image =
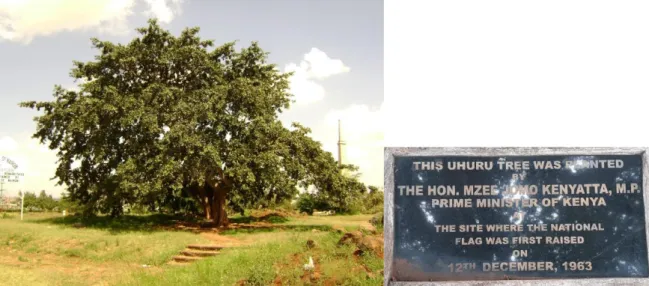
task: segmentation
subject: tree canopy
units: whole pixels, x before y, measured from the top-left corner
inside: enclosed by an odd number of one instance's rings
[[[290,74],[280,72],[275,65],[267,62],[267,55],[256,42],[237,51],[234,41],[215,47],[213,41],[200,39],[198,27],[185,29],[178,37],[160,27],[155,20],[150,20],[148,27],[137,29],[139,36],[126,45],[92,39],[92,44],[100,52],[92,62],[75,62],[70,76],[81,82],[78,91],[55,87],[53,101],[20,103],[22,107],[36,109],[45,113],[35,118],[37,129],[34,136],[57,152],[59,159],[55,177],[68,188],[69,198],[84,205],[87,212],[101,212],[120,215],[125,204],[149,205],[153,208],[181,206],[180,200],[197,202],[205,216],[220,225],[227,223],[226,203],[237,211],[260,201],[280,201],[294,197],[299,187],[316,186],[320,195],[331,199],[333,205],[343,207],[354,193],[364,191],[365,187],[357,179],[344,176],[332,155],[322,150],[321,144],[309,137],[310,130],[296,123],[290,129],[283,126],[277,116],[291,104],[291,95],[288,91]]]

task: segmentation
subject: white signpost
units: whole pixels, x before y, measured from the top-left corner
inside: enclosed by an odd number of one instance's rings
[[[23,212],[24,198],[25,192],[23,191],[21,191],[21,222],[23,219]]]
[[[24,176],[24,173],[20,173],[16,171],[18,166],[14,161],[7,157],[1,155],[0,160],[0,200],[4,200],[4,194],[3,196],[4,188],[4,183],[17,183],[21,180],[19,179]],[[21,221],[23,218],[23,211],[24,191],[21,191]],[[9,168],[2,168],[2,165],[9,165]]]

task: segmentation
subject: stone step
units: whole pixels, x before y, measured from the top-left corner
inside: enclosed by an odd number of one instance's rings
[[[201,259],[200,257],[182,256],[174,256],[173,259],[174,261],[179,262],[193,262]]]
[[[215,251],[223,249],[223,247],[215,245],[202,245],[194,244],[192,245],[188,245],[187,247],[188,249],[197,250],[211,251]]]
[[[181,254],[185,256],[196,257],[208,257],[216,255],[220,253],[218,251],[214,251],[198,250],[188,249],[190,250],[184,250],[180,252]]]

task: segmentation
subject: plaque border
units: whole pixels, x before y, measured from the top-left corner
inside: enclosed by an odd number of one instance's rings
[[[484,280],[417,282],[409,282],[391,281],[393,261],[394,231],[394,156],[471,156],[475,157],[510,156],[576,155],[642,155],[643,176],[643,196],[645,211],[645,230],[647,234],[647,242],[649,251],[649,193],[649,161],[647,152],[649,147],[627,147],[621,148],[611,147],[482,147],[384,147],[384,286],[410,286],[453,285],[469,286],[486,285],[505,285],[509,286],[528,285],[541,285],[545,286],[560,285],[649,285],[649,278],[561,278],[530,280]]]

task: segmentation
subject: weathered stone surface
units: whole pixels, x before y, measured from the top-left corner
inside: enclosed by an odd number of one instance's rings
[[[590,286],[606,281],[608,285],[645,285],[646,279],[591,279],[598,277],[648,277],[647,250],[644,189],[646,185],[645,155],[641,149],[588,149],[595,152],[579,152],[573,149],[531,148],[532,151],[514,148],[499,148],[495,150],[480,148],[433,148],[433,150],[412,148],[417,156],[436,155],[434,159],[462,161],[515,160],[529,161],[540,160],[595,160],[622,159],[625,167],[615,168],[585,169],[491,170],[483,171],[469,170],[450,172],[446,170],[412,170],[412,158],[405,152],[386,152],[386,238],[390,246],[386,245],[386,278],[394,281],[389,285],[493,285],[494,281],[479,282],[475,280],[518,280],[511,285],[562,285],[562,280],[522,281],[517,279],[572,278],[565,283],[572,285],[586,281]],[[479,198],[504,198],[504,193],[466,196],[460,186],[468,185],[491,186],[504,190],[506,185],[537,185],[540,193],[543,185],[583,185],[591,183],[605,184],[611,194],[571,193],[568,203],[551,206],[524,206],[504,207],[484,205],[477,207],[474,202]],[[533,232],[528,229],[522,231],[478,232],[441,232],[433,230],[437,225],[485,225],[489,224],[533,225],[570,225],[569,227]],[[477,271],[485,263],[495,262],[552,262],[551,271]],[[456,185],[457,195],[444,196],[438,194],[418,196],[400,196],[398,185]],[[485,243],[486,237],[514,238],[540,236],[542,243]],[[432,199],[457,199],[472,198],[473,205],[433,206]],[[582,268],[570,270],[561,267],[561,262],[577,262],[590,261],[593,267],[589,272]],[[638,193],[615,193],[616,183],[640,185]],[[531,194],[510,194],[520,199],[559,197],[561,193]],[[590,225],[593,230],[568,230],[576,224]],[[512,250],[527,250],[527,257],[512,257]],[[463,272],[449,271],[449,264],[460,263]],[[525,177],[512,184],[512,176],[516,173],[525,173]],[[425,161],[432,158],[417,157],[416,161]],[[606,200],[603,206],[600,201],[597,196]],[[447,157],[451,153],[463,156]],[[480,243],[475,242],[478,237],[483,238]],[[547,241],[546,237],[560,237]],[[477,269],[470,269],[474,262]],[[548,242],[570,242],[554,244]],[[408,280],[416,283],[404,284]],[[474,280],[465,282],[457,280]],[[583,280],[573,278],[588,278]]]

